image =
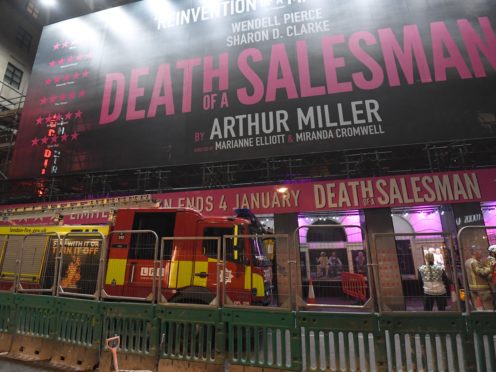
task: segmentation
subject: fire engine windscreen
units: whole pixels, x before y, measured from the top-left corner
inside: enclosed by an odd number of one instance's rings
[[[268,258],[268,253],[262,236],[262,232],[257,225],[250,225],[249,230],[251,236],[254,236],[250,239],[250,243],[252,248],[252,254],[255,259],[255,264],[259,266],[265,266],[270,265],[270,261]]]

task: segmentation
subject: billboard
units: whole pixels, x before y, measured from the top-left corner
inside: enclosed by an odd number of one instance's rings
[[[496,8],[492,0],[466,1],[404,1],[270,0],[174,1],[147,0],[51,25],[45,28],[41,39],[15,149],[11,178],[36,177],[77,172],[213,162],[451,140],[493,137],[496,132],[496,40]]]
[[[65,292],[69,292],[90,295],[95,294],[97,287],[97,283],[100,260],[100,252],[102,243],[102,239],[97,236],[93,237],[83,236],[79,237],[68,238],[64,240],[64,246],[60,248],[62,260],[59,285]],[[47,257],[45,261],[45,267],[43,273],[43,288],[48,288],[52,286],[55,270],[55,263],[59,262],[55,258],[59,249],[59,240],[55,238],[50,238]]]

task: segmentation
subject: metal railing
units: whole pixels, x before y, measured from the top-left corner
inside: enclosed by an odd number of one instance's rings
[[[16,292],[49,293],[56,295],[57,290],[56,279],[58,276],[58,253],[61,246],[62,239],[61,234],[55,232],[43,233],[32,233],[23,237],[21,248],[18,252],[16,263],[16,274],[14,287]],[[55,251],[53,256],[54,258],[53,262],[49,262],[48,257],[45,263],[45,271],[47,265],[53,265],[53,270],[52,274],[45,277],[48,281],[49,288],[43,288],[43,284],[40,276],[40,285],[28,288],[24,288],[21,282],[21,277],[24,275],[30,275],[23,270],[24,259],[23,259],[27,246],[27,241],[36,237],[46,238],[39,242],[35,242],[35,251],[41,251],[41,255],[45,256],[47,251],[51,249],[50,245],[51,241],[56,251]],[[54,242],[53,238],[57,239]]]
[[[147,255],[151,256],[153,261],[153,266],[150,295],[144,296],[137,294],[136,296],[126,295],[119,295],[108,293],[105,287],[109,288],[107,281],[105,277],[108,273],[109,265],[109,258],[105,255],[102,256],[102,273],[100,282],[100,292],[102,298],[111,299],[133,301],[138,301],[155,303],[156,295],[155,297],[157,277],[159,239],[157,233],[152,230],[115,230],[109,233],[108,240],[109,244],[116,244],[113,239],[117,238],[117,242],[122,241],[126,241],[125,245],[138,244],[138,242],[133,242],[134,237],[139,240],[141,237],[145,242],[140,241],[138,246],[135,247],[135,252],[141,252],[145,251]],[[123,284],[132,285],[136,274],[136,264],[130,264],[130,274],[128,280],[126,277],[128,262],[125,267],[118,268],[122,277]],[[143,239],[142,236],[148,237]],[[107,250],[103,250],[105,254]],[[129,234],[130,238],[127,237]]]
[[[349,370],[372,371],[391,370],[476,371],[493,370],[496,366],[495,346],[496,332],[496,320],[493,313],[468,311],[464,314],[461,307],[452,312],[385,311],[381,304],[383,297],[377,296],[378,312],[350,312],[346,313],[313,311],[336,307],[296,306],[296,291],[290,290],[287,294],[292,305],[284,308],[247,306],[227,303],[226,274],[219,275],[228,265],[236,263],[251,271],[254,257],[228,257],[225,248],[223,253],[220,238],[181,237],[183,238],[162,238],[159,256],[157,244],[152,244],[153,269],[150,290],[154,295],[145,299],[150,303],[134,303],[121,301],[143,299],[138,297],[115,296],[120,302],[105,302],[105,297],[93,296],[91,300],[83,298],[75,299],[22,293],[16,285],[17,293],[7,292],[0,293],[0,334],[29,336],[75,345],[98,352],[103,351],[103,340],[116,334],[121,336],[120,353],[161,360],[194,361],[209,364],[227,364],[286,370]],[[215,300],[208,306],[169,303],[161,298],[164,291],[171,288],[163,287],[166,260],[164,256],[167,244],[174,242],[197,244],[197,249],[212,249],[215,277]],[[419,238],[438,234],[445,240],[453,279],[464,273],[457,268],[452,238],[444,233],[415,234]],[[374,262],[380,263],[378,252],[367,256],[369,284],[381,276]],[[66,246],[62,238],[55,235],[40,234],[48,239],[57,239],[58,271],[56,277],[59,283],[64,259],[60,254],[60,247]],[[299,266],[288,248],[287,269],[290,289],[292,265]],[[234,239],[251,238],[254,236],[224,236],[223,247],[234,246]],[[374,238],[376,248],[381,238],[394,239],[405,235],[377,234]],[[103,288],[103,266],[96,285]],[[17,284],[21,273],[19,261],[16,276]],[[364,305],[343,308],[362,310]],[[102,252],[100,262],[108,262]],[[455,279],[454,284],[457,295],[459,288]],[[374,299],[376,295],[372,289],[369,296]],[[460,258],[463,263],[465,257],[462,250]],[[471,291],[464,278],[466,291]],[[211,243],[212,247],[204,246],[205,241]],[[192,271],[202,276],[202,271]],[[460,306],[458,295],[455,303]],[[383,290],[377,285],[377,293]],[[249,290],[254,287],[250,281]]]
[[[106,237],[100,232],[71,232],[64,235],[61,243],[58,247],[57,256],[58,264],[56,272],[57,284],[57,296],[67,296],[97,299],[101,298],[101,291],[104,265],[106,254]],[[75,249],[83,250],[83,254],[79,255],[72,255],[71,260],[64,261],[64,257],[69,255],[65,250],[69,242],[80,243]],[[79,275],[78,285],[67,280],[69,275]],[[87,262],[81,262],[81,257],[97,257]],[[83,280],[80,272],[81,268],[87,271]],[[66,283],[65,285],[62,275],[64,267],[66,273],[64,277]],[[96,272],[95,281],[93,278]]]
[[[367,243],[365,231],[361,226],[355,225],[306,225],[298,227],[294,234],[294,245],[295,249],[290,261],[292,265],[293,270],[306,271],[304,276],[300,278],[299,284],[303,287],[303,279],[306,279],[307,287],[307,301],[298,303],[297,307],[300,309],[307,308],[305,309],[319,308],[324,309],[365,311],[372,312],[374,308],[374,297],[373,262],[370,250],[367,247]],[[362,251],[366,258],[366,271],[364,274],[364,280],[367,288],[363,288],[369,294],[364,302],[359,298],[351,298],[347,301],[328,303],[319,302],[317,296],[314,301],[309,301],[311,291],[315,291],[315,286],[314,282],[319,279],[318,270],[316,278],[312,278],[310,257],[307,258],[305,263],[301,262],[300,255],[300,231],[307,229],[324,231],[327,229],[345,229],[357,230],[360,234],[362,238]],[[331,281],[327,280],[328,275],[325,275],[326,279],[322,285],[330,283],[327,287],[344,295],[342,292],[341,273],[346,271],[342,263],[336,255],[336,261],[341,264],[341,269],[337,270],[337,275],[331,275]],[[328,248],[333,246],[331,242],[322,242],[315,250],[324,253],[327,251],[336,252],[338,249]],[[322,266],[325,273],[331,269],[326,266],[333,266],[329,263]],[[352,302],[363,302],[360,304],[353,304]],[[335,295],[327,297],[339,297]]]

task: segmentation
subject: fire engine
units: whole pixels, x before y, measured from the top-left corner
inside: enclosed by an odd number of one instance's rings
[[[149,299],[154,297],[154,290],[163,302],[210,304],[218,295],[227,303],[268,305],[272,296],[272,263],[267,257],[265,250],[262,225],[249,210],[237,210],[234,217],[218,217],[204,216],[196,210],[185,208],[147,208],[119,209],[115,211],[111,224],[106,226],[20,226],[0,227],[0,289],[10,288],[17,271],[21,288],[50,288],[58,273],[60,290],[67,292],[92,294],[97,290],[98,272],[102,273],[102,298]],[[106,238],[107,246],[103,260],[99,261],[102,237]],[[61,241],[63,246],[59,254],[63,257],[57,271],[55,254]],[[22,246],[23,250],[21,263],[19,252]],[[62,239],[55,238],[58,233]]]

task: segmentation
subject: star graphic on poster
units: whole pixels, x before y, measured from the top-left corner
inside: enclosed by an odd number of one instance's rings
[[[79,93],[79,97],[85,97],[86,93],[85,90],[81,90]]]
[[[74,61],[74,57],[73,56],[69,56],[67,59],[67,63],[72,63]]]
[[[71,77],[71,75],[69,74],[65,74],[64,77],[64,81],[69,81]]]
[[[76,93],[75,91],[71,91],[69,94],[69,97],[71,100],[75,98],[76,97]]]
[[[50,78],[47,78],[45,81],[45,85],[50,85],[52,81]]]
[[[57,143],[57,141],[58,137],[55,135],[51,137],[51,143],[53,144]]]
[[[83,57],[83,55],[79,55],[76,57],[77,61],[82,61]]]
[[[82,114],[83,114],[81,110],[77,109],[79,110],[75,113],[75,118],[78,119],[82,119]]]
[[[57,41],[57,43],[53,45],[53,50],[58,50],[60,47],[60,45]]]
[[[54,120],[60,121],[61,117],[61,115],[59,112],[58,114],[54,114],[53,117]]]
[[[61,58],[56,62],[60,65],[62,65],[64,63],[65,59],[63,58]]]
[[[71,140],[77,140],[79,136],[79,133],[75,132],[71,134]]]
[[[70,120],[72,117],[72,111],[71,113],[70,111],[65,114],[65,119]]]
[[[45,123],[48,124],[49,124],[51,120],[51,116],[49,113],[49,115],[45,117]]]
[[[55,67],[56,63],[57,62],[53,60],[49,63],[50,67]]]
[[[63,48],[67,48],[69,44],[69,42],[68,41],[64,41],[62,45]]]
[[[64,101],[66,97],[65,93],[62,93],[59,97],[61,101]]]
[[[47,99],[46,97],[42,97],[40,100],[40,104],[43,105],[47,103]]]
[[[38,144],[39,139],[35,137],[32,141],[32,146],[37,146]]]
[[[48,137],[44,136],[45,137],[41,138],[41,143],[43,144],[47,144],[48,140]]]
[[[57,100],[58,96],[56,95],[52,95],[50,98],[50,102],[53,103],[55,103]]]
[[[77,72],[76,71],[73,75],[74,80],[77,80],[79,78],[80,74]]]
[[[89,72],[88,70],[84,70],[82,73],[82,77],[87,78],[89,76]]]
[[[61,77],[58,76],[54,77],[54,81],[56,85],[57,84],[60,82],[60,78]]]
[[[36,117],[36,125],[41,125],[43,121],[43,119],[40,115],[37,119]]]
[[[66,142],[68,138],[68,135],[66,134],[62,134],[64,135],[60,136],[62,142]]]

